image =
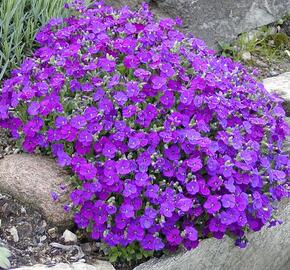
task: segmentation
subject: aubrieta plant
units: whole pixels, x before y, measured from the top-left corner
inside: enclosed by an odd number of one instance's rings
[[[126,7],[116,10],[98,1],[86,8],[79,0],[70,5],[73,14],[69,18],[52,20],[35,36],[41,47],[36,50],[32,58],[26,59],[19,69],[13,71],[11,79],[4,82],[0,102],[0,125],[10,130],[15,139],[20,141],[24,150],[30,153],[41,150],[53,153],[61,167],[70,168],[76,179],[76,189],[71,193],[72,207],[75,212],[74,220],[78,227],[90,232],[92,239],[105,243],[118,253],[120,247],[134,255],[141,250],[146,254],[164,250],[175,250],[183,245],[187,250],[197,247],[200,239],[210,237],[221,238],[227,234],[235,239],[238,246],[245,246],[245,231],[258,231],[266,224],[275,224],[274,213],[276,202],[289,195],[290,162],[288,156],[282,153],[282,144],[289,132],[280,98],[269,94],[242,65],[224,57],[217,57],[214,51],[207,48],[204,42],[175,30],[181,20],[165,19],[156,22],[145,4],[136,12]]]

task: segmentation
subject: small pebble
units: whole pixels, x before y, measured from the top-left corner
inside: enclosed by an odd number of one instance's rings
[[[16,242],[20,241],[19,240],[18,232],[15,226],[13,226],[9,231],[12,237],[13,237],[13,241]]]
[[[21,206],[21,210],[20,208],[21,214],[26,214],[27,213],[25,207]]]
[[[250,61],[252,58],[252,56],[250,52],[245,51],[244,53],[243,51],[241,58],[242,56],[243,61]]]
[[[270,73],[271,76],[278,76],[279,74],[279,72],[275,70],[271,70]]]
[[[47,238],[47,237],[48,236],[44,235],[40,237],[40,242],[44,242]]]
[[[50,228],[49,230],[48,228],[48,233],[51,238],[56,238],[56,228]]]
[[[65,230],[61,238],[63,239],[65,243],[76,243],[77,241],[77,236],[75,234],[68,230]]]

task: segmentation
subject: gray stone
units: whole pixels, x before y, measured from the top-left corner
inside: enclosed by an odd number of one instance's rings
[[[276,93],[285,100],[284,103],[284,107],[286,111],[287,116],[290,116],[290,72],[286,72],[277,76],[264,79],[263,81],[264,87],[265,85],[266,90],[272,93]]]
[[[259,232],[248,234],[249,244],[244,250],[234,246],[234,241],[226,236],[223,240],[209,239],[200,242],[199,247],[194,250],[159,259],[153,259],[145,263],[138,266],[133,270],[250,270],[271,270],[275,269],[282,270],[289,270],[290,268],[290,208],[290,200],[282,202],[279,206],[278,218],[284,222],[281,225],[270,228],[265,227]]]
[[[247,62],[248,60],[249,62],[252,58],[252,56],[250,52],[246,51],[242,53],[242,59]]]
[[[18,242],[19,241],[19,237],[18,232],[15,226],[13,226],[9,231],[12,237],[14,242]]]
[[[50,191],[60,191],[59,185],[65,181],[66,174],[55,162],[55,161],[47,157],[38,155],[20,154],[12,154],[14,155],[9,155],[0,160],[0,193],[7,193],[27,205],[41,212],[49,222],[57,226],[68,228],[72,223],[72,216],[64,211],[63,206],[69,202],[67,193],[62,194],[57,202],[52,202]]]
[[[77,241],[77,236],[75,234],[68,230],[65,230],[62,236],[62,240],[63,239],[65,243],[76,243]]]
[[[235,38],[239,34],[273,22],[285,15],[290,9],[290,0],[240,0],[238,1],[228,0],[155,0],[153,1],[146,1],[151,3],[152,11],[159,17],[180,17],[184,23],[183,28],[186,32],[190,32],[199,38],[205,40],[210,47],[216,47],[217,42],[228,42]],[[128,5],[134,7],[138,6],[143,1],[137,0],[107,0],[106,3],[116,6]]]
[[[17,270],[115,270],[115,268],[108,262],[104,261],[100,261],[98,260],[94,265],[91,265],[81,262],[74,263],[70,264],[64,263],[60,263],[52,267],[50,267],[43,265],[37,264],[39,265],[30,266],[26,266],[14,269]]]
[[[120,7],[124,6],[128,6],[132,8],[137,9],[142,3],[143,2],[147,2],[143,0],[129,0],[131,1],[127,0],[105,0],[105,3],[114,7],[120,8]]]

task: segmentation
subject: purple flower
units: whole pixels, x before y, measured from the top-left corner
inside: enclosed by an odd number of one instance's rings
[[[161,89],[166,83],[166,79],[162,77],[156,76],[155,75],[152,79],[153,89]]]
[[[220,215],[221,223],[227,225],[229,225],[233,223],[237,222],[240,215],[238,210],[234,208],[231,208],[227,210],[222,212]]]
[[[71,125],[67,124],[62,127],[60,132],[63,139],[67,140],[68,142],[72,142],[76,139],[77,133],[77,129],[73,128]]]
[[[189,194],[194,195],[198,193],[199,191],[199,185],[197,181],[191,181],[187,183],[186,186],[186,190],[187,190]]]
[[[144,229],[139,226],[134,224],[130,224],[128,227],[128,234],[127,239],[131,242],[138,240],[136,241],[142,241],[142,238],[143,240],[145,234]]]
[[[186,227],[185,228],[186,237],[190,240],[193,241],[197,241],[198,239],[198,232],[194,227],[188,226]]]
[[[246,163],[251,164],[255,163],[257,160],[257,155],[255,151],[250,150],[246,150],[241,152],[241,157]]]
[[[173,160],[178,160],[180,157],[180,150],[178,146],[173,145],[173,146],[170,147],[164,150],[164,154],[166,158],[167,157],[170,160],[175,161]]]
[[[149,234],[145,236],[141,242],[141,245],[144,250],[154,250],[154,248],[155,238],[151,235]]]
[[[130,137],[128,143],[128,147],[132,149],[138,149],[141,143],[140,139],[137,137]]]
[[[61,128],[62,127],[68,123],[68,121],[66,117],[58,116],[55,121],[55,125],[57,128]]]
[[[62,151],[58,151],[56,155],[58,159],[58,164],[62,167],[69,166],[71,163],[71,157],[66,153]]]
[[[38,102],[31,102],[27,111],[29,115],[34,116],[38,114],[40,107],[40,103]],[[4,110],[5,107],[4,106],[1,110]],[[4,119],[4,117],[2,114],[2,119]],[[1,111],[0,112],[1,114]]]
[[[126,197],[130,197],[132,198],[136,196],[137,194],[138,196],[137,192],[137,188],[136,185],[130,183],[126,183],[124,188],[123,195]]]
[[[59,197],[57,193],[53,191],[50,192],[51,196],[51,197],[53,201],[57,201]]]
[[[160,214],[165,216],[166,217],[172,217],[173,213],[175,209],[174,204],[169,202],[163,202],[160,206]]]
[[[70,122],[70,123],[72,127],[77,129],[81,129],[86,126],[86,121],[85,117],[81,116],[76,116],[72,118]]]
[[[132,55],[129,55],[125,57],[124,60],[124,66],[127,68],[132,68],[134,69],[138,67],[140,62],[138,58],[136,56]]]
[[[149,176],[145,173],[139,172],[135,174],[136,185],[139,187],[144,187],[149,185]]]
[[[238,210],[241,211],[241,212],[245,210],[248,204],[248,196],[247,194],[242,192],[242,193],[235,197],[237,198],[235,198],[236,202],[235,203]]]
[[[85,130],[81,131],[78,135],[78,139],[80,143],[81,142],[84,146],[88,146],[92,143],[93,139],[93,137],[90,132],[89,132]]]
[[[106,71],[107,72],[113,72],[115,68],[116,64],[115,61],[107,59],[108,58],[99,58],[98,60],[98,64],[97,66],[102,69]]]
[[[164,108],[170,108],[174,105],[175,101],[175,98],[172,92],[170,91],[165,91],[163,95],[160,97],[160,101]]]
[[[214,176],[210,178],[208,182],[208,184],[211,188],[214,191],[218,190],[222,185],[223,182],[222,181],[219,177],[215,176]]]
[[[203,165],[201,159],[199,158],[192,158],[187,160],[187,164],[190,168],[192,172],[196,172],[200,170],[201,168],[202,170]]]
[[[124,92],[118,91],[114,96],[114,98],[117,104],[122,106],[123,105],[125,104],[128,99],[128,98]]]
[[[221,200],[223,207],[227,208],[231,208],[235,207],[235,196],[232,194],[226,194],[224,195],[223,195]]]
[[[113,143],[109,142],[105,144],[103,148],[102,153],[105,157],[110,158],[114,158],[117,151],[117,149]]]
[[[176,207],[183,211],[183,212],[187,212],[192,208],[193,204],[192,200],[188,198],[183,198],[179,199],[176,203]]]
[[[144,215],[140,217],[140,221],[141,227],[145,229],[149,229],[153,224],[154,223],[154,219],[153,219],[150,217],[146,215]]]
[[[204,207],[207,211],[208,213],[213,214],[219,211],[221,207],[221,203],[219,201],[218,197],[214,195],[209,195],[207,199],[205,203],[204,202]]]
[[[132,205],[124,204],[120,207],[120,211],[125,218],[130,218],[134,216],[134,207]]]
[[[161,71],[168,77],[172,77],[175,73],[175,72],[172,66],[170,65],[172,64],[167,63],[163,63],[160,68]]]
[[[145,193],[146,197],[153,199],[157,199],[158,197],[159,188],[158,185],[149,185],[146,190]]]
[[[82,164],[80,167],[79,173],[81,177],[82,177],[86,180],[91,180],[95,178],[97,171],[94,165],[89,163],[87,164]]]
[[[182,238],[178,229],[174,229],[170,230],[166,236],[167,241],[172,245],[174,246],[178,246],[182,241]]]
[[[186,90],[188,91],[183,91],[181,94],[180,98],[180,102],[186,105],[188,105],[192,102],[193,98],[193,93],[194,92],[190,91]]]
[[[126,160],[119,160],[116,165],[116,169],[118,174],[123,175],[129,174],[131,172],[130,161]]]

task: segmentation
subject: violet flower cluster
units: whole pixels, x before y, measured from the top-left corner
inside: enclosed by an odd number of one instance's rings
[[[62,167],[70,168],[77,177],[77,187],[71,194],[75,222],[79,228],[88,229],[93,239],[106,243],[110,246],[126,246],[137,243],[144,250],[158,251],[165,249],[171,250],[181,246],[191,249],[196,247],[200,239],[210,237],[222,238],[225,234],[233,236],[242,247],[245,230],[257,231],[273,219],[275,202],[289,195],[290,162],[288,156],[282,153],[282,144],[289,132],[280,98],[269,94],[242,65],[227,58],[216,56],[214,51],[207,48],[204,42],[192,36],[187,36],[175,29],[181,20],[165,19],[156,22],[145,3],[137,12],[126,7],[116,10],[97,1],[87,9],[78,1],[73,4],[73,16],[63,19],[53,19],[35,36],[40,46],[31,58],[25,60],[19,69],[13,70],[11,78],[4,82],[0,100],[0,126],[10,130],[14,138],[20,141],[24,150],[31,153],[39,149],[50,151]]]

